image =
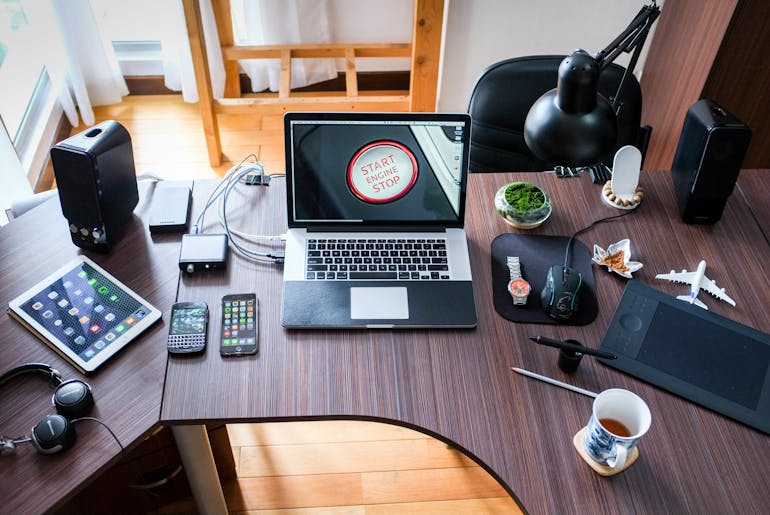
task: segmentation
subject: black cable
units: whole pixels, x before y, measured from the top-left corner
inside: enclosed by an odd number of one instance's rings
[[[635,211],[635,210],[629,210],[619,214],[610,216],[596,220],[592,222],[587,226],[573,233],[568,242],[566,247],[564,264],[564,268],[567,268],[569,263],[569,257],[571,246],[573,241],[578,235],[583,233],[594,227],[594,226],[604,222],[609,221],[623,217]]]
[[[102,425],[111,435],[115,440],[119,446],[124,457],[126,456],[126,452],[125,448],[116,435],[109,427],[106,423],[99,419],[94,417],[79,417],[81,418],[74,419],[69,422],[73,423],[73,424],[78,422],[85,421],[93,421],[98,423]]]

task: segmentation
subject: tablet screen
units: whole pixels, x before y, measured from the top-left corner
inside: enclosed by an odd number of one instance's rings
[[[140,333],[160,316],[157,310],[105,271],[82,255],[10,303],[10,309],[41,337],[85,371],[93,370],[97,366]]]

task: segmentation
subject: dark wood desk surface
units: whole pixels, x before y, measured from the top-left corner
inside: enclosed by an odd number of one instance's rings
[[[290,331],[280,327],[281,269],[273,264],[257,264],[232,253],[227,271],[181,277],[178,300],[202,299],[209,302],[214,329],[220,316],[219,301],[224,293],[256,291],[259,299],[260,353],[256,356],[222,360],[215,328],[205,355],[169,360],[161,417],[163,423],[178,424],[218,421],[255,421],[350,417],[386,421],[418,428],[466,451],[503,482],[526,509],[533,512],[770,513],[770,475],[765,474],[770,457],[768,436],[586,358],[577,373],[568,377],[556,367],[556,350],[534,346],[527,338],[536,333],[558,338],[573,338],[598,347],[626,281],[594,267],[600,311],[596,321],[584,327],[514,324],[497,315],[492,304],[490,242],[500,233],[515,232],[496,215],[491,202],[496,189],[509,180],[522,178],[543,184],[551,194],[556,208],[549,222],[528,234],[568,235],[597,219],[619,212],[599,201],[600,189],[585,178],[558,179],[552,174],[475,174],[469,180],[467,225],[480,325],[474,330],[386,331]],[[743,171],[741,179],[752,191],[731,197],[721,221],[712,226],[692,226],[680,223],[670,179],[667,173],[642,173],[641,182],[647,193],[640,209],[626,217],[600,225],[578,237],[590,248],[630,237],[634,258],[645,264],[635,278],[671,294],[681,294],[688,287],[655,280],[656,273],[695,267],[700,259],[708,261],[708,274],[738,301],[735,309],[710,297],[704,300],[714,312],[770,333],[766,304],[770,296],[770,248],[746,201],[768,205],[767,187],[755,192],[761,171]],[[629,388],[645,398],[653,413],[653,426],[640,445],[641,457],[627,472],[611,478],[598,477],[577,455],[571,437],[587,423],[592,399],[511,373],[510,366],[518,366],[597,391],[611,387]],[[242,231],[274,235],[286,230],[284,189],[277,179],[270,188],[237,189],[232,196],[245,195],[240,207],[231,210],[231,224]],[[195,213],[213,185],[201,183],[195,187]],[[213,213],[206,229],[215,230]]]
[[[83,422],[76,425],[77,440],[74,449],[58,455],[42,456],[29,445],[19,445],[14,455],[0,457],[2,476],[0,482],[0,513],[28,514],[46,511],[62,502],[121,456],[119,447],[107,430],[95,422]],[[138,441],[158,425],[167,355],[165,348],[167,328],[164,321],[156,324],[119,354],[85,379],[93,388],[96,406],[91,415],[104,421],[126,447]],[[0,303],[7,309],[8,302],[82,251],[71,243],[66,220],[62,216],[58,198],[54,198],[0,229]],[[140,183],[141,200],[126,234],[109,254],[85,253],[91,258],[163,312],[165,320],[176,295],[178,276],[179,235],[152,237],[147,230],[148,209],[154,184]],[[29,434],[31,427],[48,414],[54,412],[51,402],[51,390],[44,379],[29,376],[14,380],[0,390],[0,434],[14,437]],[[45,362],[59,370],[65,378],[85,378],[7,314],[0,315],[0,371],[27,362]]]
[[[770,190],[770,170],[753,170],[741,172],[736,188],[736,192],[743,197],[750,207],[756,221],[762,229],[768,242],[770,242],[770,199],[768,199],[768,193]]]

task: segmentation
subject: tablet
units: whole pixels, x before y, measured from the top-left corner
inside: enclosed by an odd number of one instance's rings
[[[618,354],[617,360],[599,360],[605,364],[621,370],[746,424],[765,433],[770,433],[770,335],[680,300],[635,281],[629,281],[603,340],[601,349]]]
[[[39,338],[84,373],[92,372],[138,336],[161,317],[161,312],[85,256],[79,256],[44,279],[9,303],[9,314],[19,321]]]

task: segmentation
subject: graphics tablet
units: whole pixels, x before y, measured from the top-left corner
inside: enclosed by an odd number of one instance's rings
[[[619,369],[766,433],[770,433],[770,335],[766,334],[670,296],[632,280],[626,287],[600,348],[618,354],[617,360],[599,360],[604,364]]]
[[[159,311],[85,256],[79,256],[44,279],[9,303],[9,313],[43,341],[85,373],[92,372],[162,316]]]

